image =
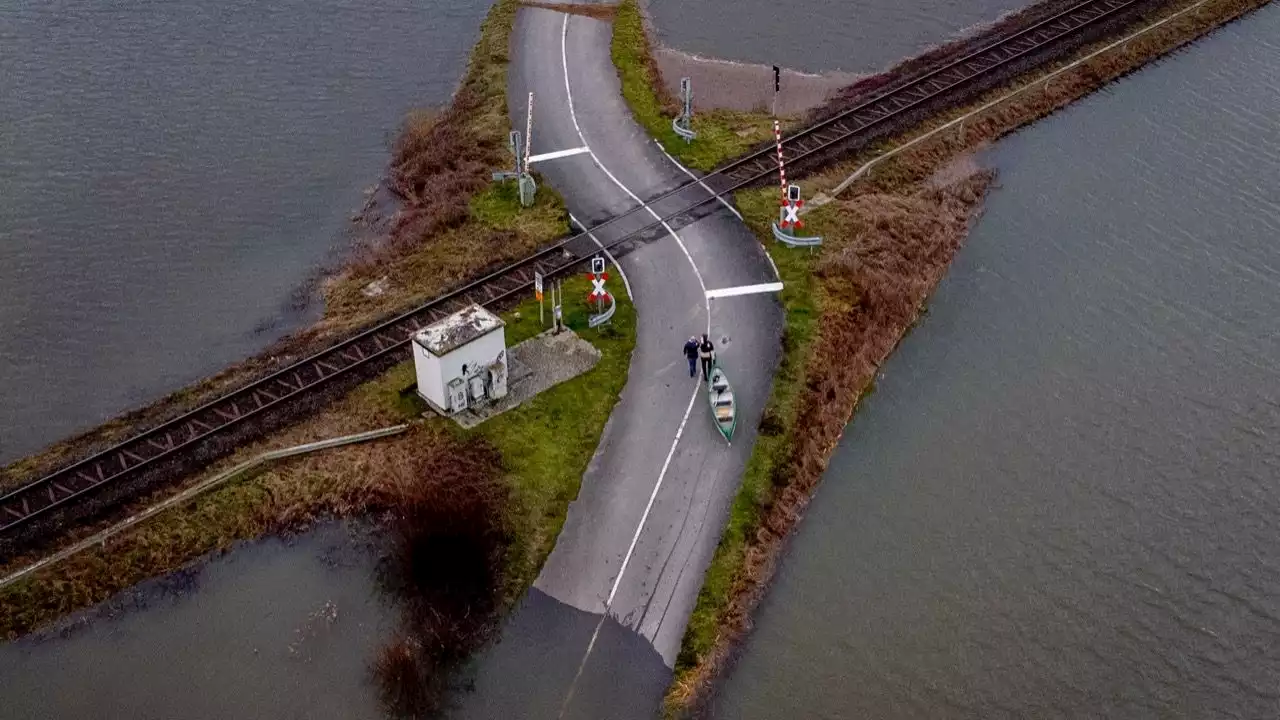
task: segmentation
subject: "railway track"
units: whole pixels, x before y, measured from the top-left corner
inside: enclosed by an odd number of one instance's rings
[[[336,345],[105,450],[67,466],[0,497],[0,533],[11,532],[33,520],[78,501],[106,485],[119,482],[180,453],[185,452],[247,420],[310,393],[353,370],[404,348],[417,330],[473,302],[488,306],[509,299],[531,287],[535,271],[549,277],[568,271],[601,249],[596,239],[608,229],[632,225],[644,208],[637,208],[599,224]],[[978,79],[1058,43],[1106,19],[1150,0],[1085,0],[1067,9],[1002,38],[783,139],[784,155],[792,163],[814,157],[867,134],[880,125],[948,95]],[[662,218],[603,243],[609,249],[659,235],[664,221],[679,226],[698,219],[697,212],[720,196],[771,178],[776,170],[776,151],[770,146],[734,161],[693,182],[686,183],[647,202],[650,207],[673,206],[658,213]]]

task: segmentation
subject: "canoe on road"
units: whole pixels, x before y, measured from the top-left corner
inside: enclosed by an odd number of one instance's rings
[[[731,385],[723,371],[717,367],[712,370],[708,387],[709,400],[715,422],[727,441],[731,441],[736,424],[736,403]]]

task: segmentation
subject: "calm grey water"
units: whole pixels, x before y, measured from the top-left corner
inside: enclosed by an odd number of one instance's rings
[[[1280,132],[1280,7],[1274,6],[997,145],[990,159],[1002,172],[984,217],[930,304],[930,313],[885,366],[883,379],[848,429],[817,498],[792,544],[739,665],[720,692],[714,715],[723,718],[825,718],[1280,717]]]
[[[346,220],[386,166],[388,142],[407,110],[448,102],[490,0],[321,0],[126,2],[122,0],[0,0],[0,462],[8,461],[195,380],[267,346],[306,319],[290,298],[343,239]]]
[[[191,577],[146,583],[69,623],[57,633],[0,646],[0,690],[5,718],[51,718],[96,720],[207,719],[247,718],[360,720],[382,717],[368,666],[379,643],[385,641],[396,621],[394,610],[376,588],[376,557],[363,531],[329,523],[287,543],[274,539],[242,546],[202,568]]]
[[[779,65],[805,71],[843,70],[850,72],[875,72],[936,45],[965,34],[972,26],[992,22],[1003,14],[1030,4],[1028,0],[810,0],[800,3],[780,3],[769,0],[647,0],[660,40],[670,47],[701,55],[743,62]]]

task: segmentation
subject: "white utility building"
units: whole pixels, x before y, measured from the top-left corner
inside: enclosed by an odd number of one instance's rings
[[[436,411],[448,415],[462,411],[475,404],[504,397],[507,393],[508,361],[505,343],[504,321],[479,305],[473,305],[423,329],[414,335],[412,344],[419,395]]]

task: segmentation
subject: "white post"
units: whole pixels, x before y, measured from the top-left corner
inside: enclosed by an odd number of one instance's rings
[[[534,97],[533,92],[529,92],[528,96],[527,111],[527,122],[524,148],[525,154],[523,161],[523,172],[528,173],[529,169],[530,161],[529,162],[532,136],[532,120]]]

